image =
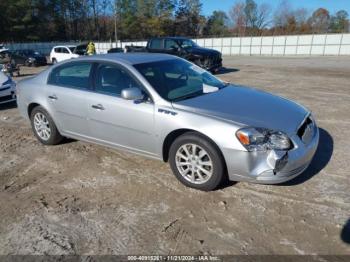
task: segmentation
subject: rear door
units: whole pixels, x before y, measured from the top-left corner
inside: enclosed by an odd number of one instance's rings
[[[25,51],[19,50],[15,51],[14,50],[12,58],[15,60],[16,64],[19,64],[24,65],[26,61],[26,58],[24,52]]]
[[[164,48],[164,39],[160,38],[153,38],[155,39],[151,39],[148,45],[148,51],[154,53],[166,53],[166,50]]]
[[[125,68],[120,65],[112,63],[98,63],[96,67],[94,79],[94,93],[87,96],[88,102],[88,115],[91,134],[98,142],[121,147],[142,153],[151,154],[155,154],[154,109],[154,104],[150,100],[139,103],[121,98],[121,93],[124,88],[136,87],[142,89],[142,85]]]
[[[61,60],[59,61],[61,61],[65,60],[70,59],[72,58],[71,51],[68,49],[70,48],[64,47],[61,48],[62,53],[60,54],[61,58]]]
[[[57,62],[60,62],[64,60],[64,56],[63,49],[62,47],[57,47],[53,49],[55,50],[54,51],[53,58],[55,58]]]
[[[89,136],[87,119],[88,109],[86,96],[91,92],[91,82],[92,62],[75,62],[73,63],[65,64],[54,69],[51,73],[48,82],[47,97],[49,106],[50,106],[53,113],[53,117],[60,130],[67,134],[71,134],[75,136],[81,136],[85,137]]]

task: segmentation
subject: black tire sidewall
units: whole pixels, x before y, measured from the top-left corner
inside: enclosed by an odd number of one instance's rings
[[[204,137],[201,136],[194,133],[190,133],[179,136],[173,143],[170,148],[169,153],[169,163],[172,170],[174,174],[180,182],[189,187],[205,191],[210,191],[215,189],[223,182],[226,175],[224,162],[220,152],[216,145]],[[196,184],[192,183],[184,178],[180,173],[177,168],[175,158],[177,150],[184,144],[190,144],[190,143],[198,145],[207,151],[213,163],[213,174],[211,178],[206,182],[202,184]]]
[[[47,145],[53,145],[57,144],[62,141],[62,137],[57,129],[57,128],[53,120],[49,114],[43,107],[39,106],[36,106],[32,111],[30,117],[32,129],[36,137],[42,144]],[[37,113],[39,112],[45,115],[46,119],[48,120],[51,132],[50,137],[48,140],[44,140],[40,138],[40,137],[35,129],[34,124],[34,120],[33,120],[36,113]]]

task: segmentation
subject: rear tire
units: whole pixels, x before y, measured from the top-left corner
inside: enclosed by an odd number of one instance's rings
[[[226,178],[226,174],[225,163],[217,146],[207,139],[193,132],[192,132],[179,136],[172,144],[169,151],[169,161],[171,169],[180,182],[189,187],[205,191],[210,191],[216,189]]]
[[[55,145],[60,143],[63,139],[63,138],[59,132],[53,120],[49,114],[43,107],[39,106],[36,106],[32,111],[30,115],[31,123],[34,134],[39,141],[43,144],[48,145]]]

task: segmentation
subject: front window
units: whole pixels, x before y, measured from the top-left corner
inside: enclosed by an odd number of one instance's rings
[[[24,54],[28,56],[40,55],[40,52],[32,50],[26,50],[22,52],[24,53]]]
[[[206,94],[210,92],[214,92],[226,86],[226,84],[215,77],[208,72],[193,64],[179,59],[174,59],[170,60],[166,60],[156,62],[137,64],[133,66],[142,74],[158,93],[163,98],[169,101],[178,101]]]
[[[119,67],[111,64],[99,64],[96,70],[95,85],[95,91],[101,93],[109,95],[120,96],[123,89],[135,87],[142,89],[139,85],[126,71]]]
[[[184,48],[191,48],[198,47],[198,45],[193,41],[189,39],[184,39],[182,40],[178,40],[181,47]]]

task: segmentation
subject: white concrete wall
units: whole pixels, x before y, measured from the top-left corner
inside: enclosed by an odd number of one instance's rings
[[[350,34],[329,34],[325,35],[301,35],[279,36],[251,37],[236,37],[214,38],[193,39],[198,45],[218,50],[224,55],[248,55],[283,56],[311,56],[316,55],[320,56],[327,55],[350,55]],[[137,42],[123,42],[122,47],[129,45],[145,46],[147,42],[143,41]]]
[[[257,55],[280,56],[295,56],[299,55],[303,56],[322,55],[350,55],[350,34],[329,34],[327,35],[302,35],[280,36],[254,37],[221,38],[210,39],[193,39],[201,46],[215,49],[220,51],[225,55]]]
[[[279,56],[306,56],[341,55],[350,55],[350,33],[347,34],[335,34],[313,35],[301,35],[279,36],[249,37],[236,37],[214,38],[192,39],[197,42],[197,44],[201,46],[215,49],[221,52],[225,55]],[[77,44],[72,42],[57,42],[55,43],[31,43],[11,44],[5,45],[11,49],[35,49],[48,55],[53,46],[65,44]],[[97,54],[106,53],[109,48],[116,47],[116,43],[106,42],[95,42]],[[118,43],[118,47],[124,47],[128,45],[141,46],[146,46],[147,41],[135,41],[133,42],[126,42]]]

